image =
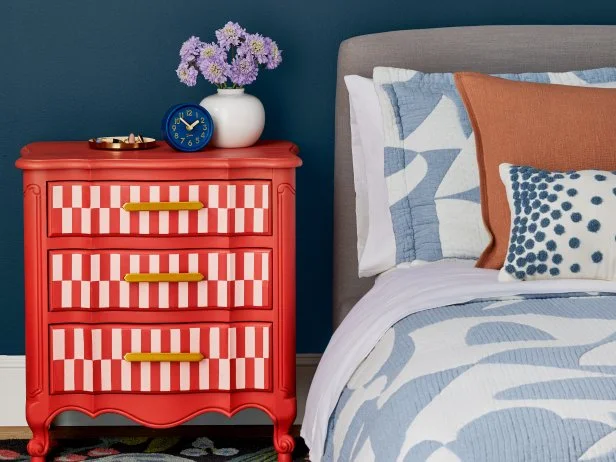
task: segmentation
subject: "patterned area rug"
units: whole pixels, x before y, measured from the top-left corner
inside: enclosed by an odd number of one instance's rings
[[[219,438],[214,441],[208,437],[190,438],[168,437],[127,437],[125,438],[111,438],[68,440],[59,440],[52,450],[47,460],[57,462],[76,462],[94,460],[109,462],[231,462],[275,462],[277,457],[270,438]],[[27,440],[1,440],[0,445],[0,461],[30,461],[26,448]],[[307,460],[307,449],[300,438],[298,438],[293,460],[297,462]]]

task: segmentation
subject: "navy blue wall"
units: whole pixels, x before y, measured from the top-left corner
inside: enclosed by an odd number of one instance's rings
[[[612,0],[438,0],[434,1],[390,0],[260,0],[211,1],[201,0],[9,0],[0,3],[0,199],[1,208],[0,248],[0,354],[24,354],[21,177],[13,165],[21,146],[35,140],[78,140],[104,133],[110,134],[134,131],[157,136],[160,116],[173,102],[198,101],[213,90],[204,82],[191,89],[180,84],[174,74],[182,41],[193,34],[210,41],[213,31],[231,19],[277,40],[284,52],[284,62],[278,70],[264,73],[249,91],[262,99],[268,113],[264,137],[291,139],[301,146],[304,165],[298,173],[298,293],[298,352],[321,352],[331,333],[331,261],[333,134],[336,54],[340,41],[351,36],[397,29],[487,24],[616,24],[616,3]]]

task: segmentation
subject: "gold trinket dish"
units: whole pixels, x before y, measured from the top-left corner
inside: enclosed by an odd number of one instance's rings
[[[115,150],[137,150],[148,149],[156,147],[157,143],[155,139],[146,137],[139,135],[130,134],[129,136],[123,136],[103,137],[93,138],[88,141],[90,148],[94,149]]]

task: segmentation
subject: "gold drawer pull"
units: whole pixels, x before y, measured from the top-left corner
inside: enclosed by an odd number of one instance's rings
[[[187,202],[130,202],[126,203],[121,207],[126,211],[130,212],[139,211],[167,211],[190,210],[199,210],[204,207],[203,203],[199,201],[189,201]]]
[[[124,277],[125,281],[130,283],[137,282],[195,282],[202,281],[204,278],[203,274],[199,273],[127,273]]]
[[[126,353],[124,356],[124,360],[128,362],[198,362],[204,359],[203,354],[199,353]]]

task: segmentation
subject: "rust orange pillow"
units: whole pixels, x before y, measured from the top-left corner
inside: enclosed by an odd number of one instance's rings
[[[477,263],[476,267],[497,269],[501,268],[505,260],[510,230],[510,212],[505,189],[499,174],[499,164],[528,165],[539,169],[563,171],[592,169],[603,170],[616,170],[616,89],[579,87],[511,81],[475,73],[455,73],[455,82],[469,115],[476,139],[481,195],[482,217],[492,238]]]

